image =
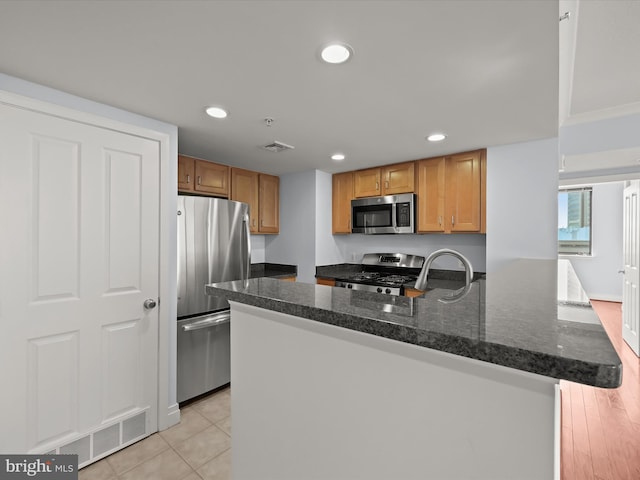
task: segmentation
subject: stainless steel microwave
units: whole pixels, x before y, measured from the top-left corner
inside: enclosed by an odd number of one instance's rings
[[[377,234],[394,234],[415,233],[415,194],[401,194],[357,199],[351,200],[352,233]]]

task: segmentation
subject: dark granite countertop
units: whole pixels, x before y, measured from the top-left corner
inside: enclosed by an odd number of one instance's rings
[[[250,278],[271,277],[286,277],[297,276],[297,266],[291,265],[268,263],[256,263],[251,265]]]
[[[239,302],[320,322],[542,375],[605,388],[616,388],[621,382],[621,363],[597,316],[591,307],[569,262],[565,260],[517,260],[508,264],[504,269],[473,282],[468,291],[454,302],[446,303],[438,300],[452,294],[451,290],[435,288],[416,298],[390,296],[341,288],[262,278],[208,285],[207,292]]]

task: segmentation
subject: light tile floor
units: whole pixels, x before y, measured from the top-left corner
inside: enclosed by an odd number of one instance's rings
[[[78,480],[231,480],[231,429],[230,388],[226,388],[181,409],[181,423],[149,437],[80,470]]]

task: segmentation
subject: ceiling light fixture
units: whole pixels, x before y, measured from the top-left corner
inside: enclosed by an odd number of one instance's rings
[[[433,142],[438,142],[442,141],[447,137],[445,134],[441,133],[436,133],[429,135],[427,138],[428,141]]]
[[[223,119],[221,118],[226,118],[228,114],[226,110],[220,107],[212,106],[211,107],[207,107],[205,111],[210,116],[214,118]]]
[[[340,64],[346,62],[350,58],[353,53],[353,49],[348,45],[343,43],[335,42],[330,44],[323,47],[321,51],[321,57],[325,62],[333,64]]]
[[[335,161],[341,161],[345,159],[345,155],[341,153],[336,153],[331,156],[331,159]]]

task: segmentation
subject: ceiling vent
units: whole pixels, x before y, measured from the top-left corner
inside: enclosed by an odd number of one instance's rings
[[[275,141],[274,142],[269,144],[262,147],[263,148],[272,152],[277,153],[287,150],[293,149],[296,147],[281,142]]]

